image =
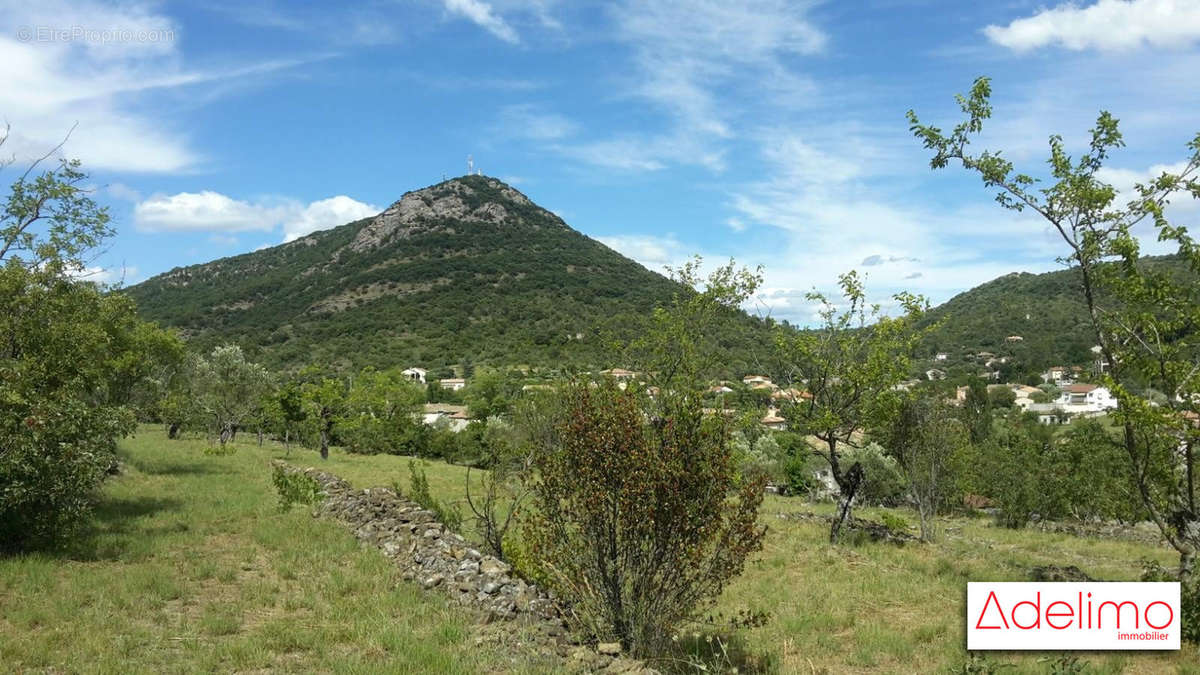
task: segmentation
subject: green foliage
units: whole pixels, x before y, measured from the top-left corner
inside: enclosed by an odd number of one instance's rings
[[[422,466],[414,459],[409,459],[408,466],[410,477],[410,489],[406,496],[434,514],[435,518],[453,532],[460,532],[462,528],[463,518],[461,511],[457,506],[447,504],[437,499],[430,493],[428,480]],[[397,493],[404,494],[398,484],[393,486]]]
[[[896,506],[902,502],[908,486],[904,475],[896,459],[888,455],[882,446],[872,443],[862,448],[856,448],[846,453],[845,458],[848,462],[857,463],[862,466],[865,478],[858,492],[858,499],[863,503],[882,506]]]
[[[279,496],[279,511],[288,511],[295,504],[315,505],[325,498],[318,482],[312,477],[294,470],[290,471],[284,466],[276,465],[273,470],[272,482]]]
[[[931,541],[936,537],[935,518],[953,492],[957,477],[968,457],[969,443],[969,431],[950,408],[935,392],[909,392],[900,402],[897,413],[885,433],[886,440],[907,484],[907,491],[918,511],[922,540]]]
[[[210,432],[218,436],[221,447],[225,446],[233,437],[237,429],[253,417],[262,405],[263,398],[270,388],[270,377],[262,366],[247,361],[240,347],[231,344],[215,348],[207,359],[199,359],[191,375],[194,379],[191,403],[196,408],[198,417],[203,420]]]
[[[479,371],[462,393],[462,397],[473,417],[480,419],[506,414],[513,400],[521,393],[521,382],[519,378],[497,371]]]
[[[460,191],[472,202],[494,199],[510,216],[502,223],[434,217],[374,247],[355,249],[349,246],[372,221],[357,221],[280,246],[171,271],[128,289],[145,317],[185,330],[200,351],[231,341],[241,345],[253,359],[275,369],[292,369],[321,362],[350,373],[368,365],[381,368],[418,363],[434,371],[460,362],[469,381],[477,365],[505,366],[517,363],[561,368],[568,365],[609,367],[605,334],[621,339],[636,335],[643,317],[671,299],[680,286],[570,228],[553,214],[511,194],[509,187],[490,177],[466,176],[426,189],[427,198]],[[724,365],[731,371],[747,368],[750,357],[766,336],[761,324],[740,313],[730,313],[712,339],[731,354]]]
[[[941,169],[953,161],[980,175],[986,188],[998,190],[997,201],[1008,210],[1034,212],[1055,229],[1065,248],[1060,261],[1070,265],[1086,309],[1086,324],[1104,362],[1111,364],[1103,379],[1120,404],[1111,416],[1122,426],[1121,441],[1129,461],[1128,470],[1142,507],[1180,557],[1180,578],[1186,582],[1195,576],[1200,547],[1200,518],[1194,477],[1197,459],[1193,450],[1200,437],[1200,428],[1189,421],[1200,409],[1200,287],[1200,249],[1186,228],[1169,222],[1165,207],[1177,197],[1200,199],[1200,133],[1187,145],[1189,155],[1177,172],[1166,172],[1129,190],[1121,207],[1117,190],[1104,180],[1103,167],[1112,152],[1125,146],[1117,119],[1106,111],[1100,111],[1085,150],[1073,158],[1061,135],[1049,137],[1048,175],[1041,179],[1019,172],[997,151],[968,152],[970,141],[992,114],[990,80],[980,77],[975,82],[969,95],[956,97],[965,118],[948,136],[939,128],[922,124],[911,110],[907,115],[913,132],[933,154],[930,166]],[[1184,274],[1141,256],[1140,228],[1151,224],[1158,241],[1173,246]],[[1149,386],[1166,394],[1167,404],[1154,406],[1136,393]]]
[[[914,328],[914,323],[928,307],[927,299],[906,293],[893,296],[902,311],[899,316],[886,316],[878,304],[868,303],[861,278],[853,271],[838,278],[843,298],[837,305],[815,290],[806,297],[822,306],[820,327],[793,335],[781,332],[777,337],[779,357],[791,379],[807,389],[812,397],[786,403],[781,411],[792,431],[813,435],[826,445],[821,454],[830,465],[832,475],[839,489],[839,512],[831,527],[831,540],[836,541],[841,528],[848,519],[858,491],[864,484],[864,464],[858,461],[845,461],[842,446],[853,445],[853,438],[892,412],[892,388],[908,375],[911,355],[922,334]],[[885,488],[891,481],[886,475],[873,483]]]
[[[965,400],[961,409],[963,422],[969,433],[971,442],[977,444],[983,442],[991,435],[992,423],[991,404],[985,381],[977,377],[969,381]]]
[[[730,349],[725,329],[743,317],[740,306],[762,283],[761,270],[738,268],[733,261],[717,268],[706,278],[700,278],[701,258],[697,256],[679,268],[669,270],[671,277],[678,285],[669,303],[660,304],[638,329],[638,337],[621,346],[621,358],[652,386],[660,390],[660,399],[665,401],[674,392],[689,394],[703,390],[706,385],[728,367]]]
[[[907,520],[897,513],[892,511],[885,511],[880,514],[880,521],[888,530],[894,533],[907,533],[909,526]]]
[[[72,279],[69,273],[79,270],[87,251],[109,234],[107,213],[95,204],[79,185],[86,177],[75,162],[66,162],[31,179],[27,175],[14,182],[0,210],[0,331],[5,343],[0,359],[0,550],[11,551],[59,543],[79,527],[90,511],[93,494],[115,462],[115,440],[133,430],[135,407],[145,400],[154,375],[166,367],[155,360],[181,354],[177,339],[137,320],[132,302],[120,295],[105,295],[96,284]]]
[[[1016,398],[1015,392],[1010,387],[998,387],[989,390],[988,396],[991,408],[996,409],[1009,409],[1015,404]],[[991,423],[990,414],[989,416],[989,426]]]
[[[428,445],[428,429],[416,417],[426,393],[421,387],[404,376],[399,368],[381,371],[368,367],[354,377],[336,421],[339,438],[348,452],[367,454],[383,453],[409,455],[423,455]]]
[[[619,640],[625,649],[638,656],[660,654],[677,627],[718,596],[728,581],[741,573],[747,556],[760,548],[764,531],[755,521],[763,495],[762,481],[739,483],[726,420],[722,416],[703,417],[697,396],[680,396],[658,421],[647,426],[637,396],[608,382],[597,387],[580,384],[565,392],[567,411],[558,448],[536,456],[535,506],[523,532],[531,551],[553,580],[552,587],[569,602],[579,627],[598,640]]]

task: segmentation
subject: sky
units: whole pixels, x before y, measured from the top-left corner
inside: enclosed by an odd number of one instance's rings
[[[904,118],[908,109],[946,129],[960,119],[953,97],[983,74],[993,79],[995,113],[976,146],[997,148],[1030,174],[1044,171],[1048,136],[1058,133],[1078,152],[1100,109],[1119,117],[1127,146],[1112,157],[1104,177],[1121,189],[1182,163],[1200,126],[1200,0],[1089,0],[1059,5],[1038,1],[877,0],[621,1],[599,4],[550,0],[377,0],[355,3],[200,0],[185,3],[0,1],[0,116],[11,128],[2,152],[18,161],[0,176],[7,186],[21,166],[66,139],[60,154],[83,161],[96,200],[109,207],[117,232],[91,264],[91,279],[128,285],[174,268],[258,249],[374,214],[410,191],[465,173],[468,154],[485,174],[501,178],[581,231],[657,271],[699,253],[711,265],[730,259],[765,270],[757,311],[804,324],[814,316],[805,292],[832,289],[839,274],[857,268],[876,300],[906,289],[938,302],[1004,273],[1056,269],[1063,247],[1044,222],[1001,209],[978,179],[957,168],[934,172]],[[1200,214],[1194,204],[1175,204],[1171,214],[1186,224]]]

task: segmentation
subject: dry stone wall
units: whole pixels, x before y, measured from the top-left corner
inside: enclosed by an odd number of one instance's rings
[[[490,555],[483,554],[468,541],[436,520],[433,513],[386,487],[358,489],[333,474],[313,468],[302,469],[277,460],[274,464],[288,473],[303,473],[319,485],[322,499],[314,510],[314,516],[336,519],[349,527],[361,542],[376,547],[403,569],[403,577],[432,591],[443,593],[463,605],[483,612],[491,620],[515,620],[530,623],[545,640],[553,642],[572,667],[592,672],[619,673],[654,673],[640,662],[620,657],[609,649],[597,651],[573,644],[558,606],[550,594],[516,576],[508,564]]]

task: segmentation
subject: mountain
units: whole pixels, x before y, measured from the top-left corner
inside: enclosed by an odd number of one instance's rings
[[[948,364],[974,365],[978,360],[968,356],[982,351],[1010,357],[1009,378],[1017,379],[1055,365],[1089,365],[1095,357],[1090,350],[1096,343],[1084,302],[1078,269],[1071,268],[1041,274],[1013,273],[1000,277],[957,295],[930,311],[921,324],[925,326],[937,324],[922,344],[921,356],[932,358],[937,351],[948,354]],[[1186,266],[1173,256],[1145,258],[1143,264],[1164,268],[1176,275],[1187,274]],[[968,369],[974,373],[979,367],[972,365]],[[1009,340],[1009,336],[1018,336],[1020,340]]]
[[[442,369],[453,364],[609,366],[604,337],[609,334],[629,334],[636,322],[683,287],[570,228],[563,220],[495,178],[471,174],[408,193],[377,216],[318,232],[272,248],[169,271],[127,289],[144,317],[178,328],[191,344],[203,350],[224,342],[237,342],[255,358],[272,367],[296,367],[313,362],[342,367],[413,365]],[[721,338],[729,350],[746,352],[747,333],[762,328],[747,318]]]

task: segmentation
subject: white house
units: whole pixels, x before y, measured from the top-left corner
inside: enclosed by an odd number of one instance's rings
[[[926,371],[926,375],[927,379],[931,381],[943,380],[947,377],[945,371],[938,369],[934,368]]]
[[[465,406],[440,403],[430,403],[423,406],[422,420],[424,424],[432,426],[442,423],[446,424],[448,429],[454,432],[458,432],[466,428],[470,421],[470,417]]]
[[[935,356],[935,360],[940,361],[946,361],[948,358],[948,353],[942,352],[938,352]]]
[[[769,377],[761,375],[747,375],[742,378],[743,383],[748,386],[751,386],[757,384],[771,384],[772,382]]]
[[[427,372],[425,369],[417,367],[411,367],[402,371],[402,374],[410,380],[419,382],[423,384],[426,383],[426,376]]]
[[[1052,383],[1060,387],[1064,384],[1068,384],[1072,381],[1069,369],[1061,366],[1056,366],[1050,368],[1041,375],[1042,380],[1047,383]]]
[[[465,379],[459,378],[445,378],[438,381],[440,386],[445,389],[449,389],[453,391],[458,391],[465,388],[466,383]]]
[[[1068,413],[1077,414],[1091,414],[1099,413],[1118,408],[1118,401],[1107,388],[1092,384],[1069,384],[1064,387],[1056,404]]]

